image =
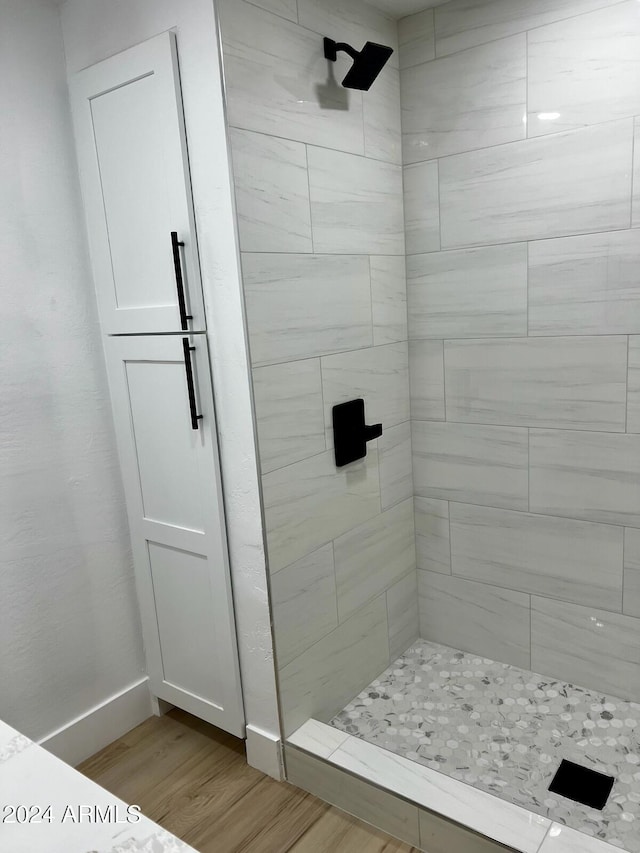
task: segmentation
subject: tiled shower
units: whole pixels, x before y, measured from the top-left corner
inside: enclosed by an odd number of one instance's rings
[[[393,15],[394,2],[369,5],[353,0],[223,0],[220,16],[246,308],[251,354],[283,728],[287,736],[310,718],[329,721],[421,637],[429,653],[441,646],[514,667],[632,703],[640,702],[640,9],[638,0],[464,0],[412,5],[413,15]],[[337,470],[333,457],[332,406],[364,397],[368,423],[383,423],[383,434],[362,461]],[[369,39],[395,48],[392,57],[368,93],[340,87],[350,60],[340,56],[334,68],[322,55],[323,35],[360,46]]]

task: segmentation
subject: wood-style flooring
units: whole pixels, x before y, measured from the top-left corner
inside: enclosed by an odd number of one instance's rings
[[[415,850],[287,783],[278,783],[246,764],[243,742],[175,708],[165,716],[151,718],[80,765],[78,770],[128,803],[140,805],[146,815],[202,853],[374,853],[419,853]]]

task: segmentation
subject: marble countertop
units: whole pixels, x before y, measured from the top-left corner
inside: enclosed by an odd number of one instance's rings
[[[123,802],[0,720],[0,850],[12,853],[135,853],[197,853],[192,848],[141,814],[138,808]]]

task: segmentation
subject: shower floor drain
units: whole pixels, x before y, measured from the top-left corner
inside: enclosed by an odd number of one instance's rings
[[[595,809],[602,810],[606,804],[614,783],[614,778],[569,761],[563,759],[549,787],[549,791]]]

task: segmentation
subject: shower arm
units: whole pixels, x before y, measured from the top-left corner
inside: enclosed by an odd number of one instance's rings
[[[332,39],[325,37],[324,40],[324,52],[325,58],[331,61],[337,61],[337,53],[341,51],[346,53],[354,60],[360,56],[360,52],[348,44],[344,43],[338,43]]]

